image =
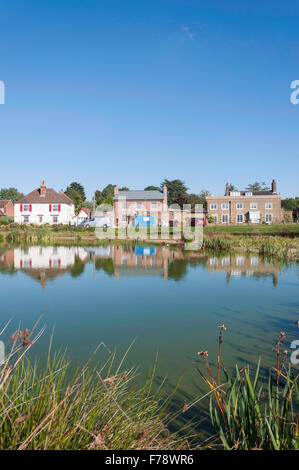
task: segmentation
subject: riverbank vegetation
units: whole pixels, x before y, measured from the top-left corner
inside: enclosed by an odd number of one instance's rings
[[[26,354],[43,333],[43,328],[35,334],[36,324],[31,331],[27,329],[15,331],[9,340],[10,350],[0,368],[0,449],[38,450],[81,449],[107,450],[124,449],[174,450],[191,449],[218,449],[237,450],[241,449],[286,450],[299,449],[299,403],[298,372],[287,364],[287,351],[281,352],[286,334],[281,331],[275,346],[275,367],[269,371],[268,379],[261,373],[260,361],[254,374],[246,367],[229,376],[222,363],[223,334],[226,330],[225,325],[219,325],[219,347],[217,367],[214,374],[206,351],[198,352],[199,361],[195,361],[195,367],[207,386],[206,395],[189,403],[183,403],[175,412],[169,413],[172,397],[164,397],[162,384],[154,387],[156,368],[155,364],[143,385],[138,384],[136,369],[124,369],[127,352],[118,364],[115,357],[102,342],[95,353],[102,348],[108,357],[100,367],[91,366],[93,357],[76,373],[69,372],[70,363],[60,354],[52,354],[50,346],[47,364],[42,368],[28,359]],[[203,441],[200,434],[191,432],[192,422],[174,431],[173,421],[186,413],[206,397],[210,397],[210,419],[216,433]],[[205,364],[207,372],[202,373],[200,361]]]
[[[102,238],[97,237],[94,228],[89,228],[61,226],[41,226],[9,224],[0,227],[0,243],[4,246],[15,244],[39,244],[43,243],[57,245],[98,245],[110,243],[166,244],[184,247],[184,235],[176,228],[169,227],[169,237],[162,236],[160,228],[157,233],[154,237],[146,228],[141,228],[134,233],[135,238],[131,239],[125,229],[110,229],[103,231]],[[233,226],[208,226],[204,228],[203,237],[203,249],[222,251],[243,251],[284,259],[299,260],[299,224],[285,225]]]

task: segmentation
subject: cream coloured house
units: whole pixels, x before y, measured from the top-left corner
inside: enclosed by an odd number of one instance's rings
[[[48,188],[43,180],[40,187],[36,189],[16,202],[14,208],[14,222],[20,224],[28,224],[32,223],[41,225],[44,224],[72,224],[75,213],[75,206],[73,201],[66,195],[62,192],[57,193],[54,189]]]

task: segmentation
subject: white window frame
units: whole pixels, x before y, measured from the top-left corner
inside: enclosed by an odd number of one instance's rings
[[[29,215],[23,216],[24,218],[23,223],[25,224],[29,223]]]
[[[258,208],[258,203],[256,202],[251,202],[250,205],[250,210],[257,210]]]
[[[229,224],[229,214],[222,214],[221,217],[222,224]],[[227,222],[224,222],[224,218],[227,218]]]
[[[272,209],[272,202],[265,202],[265,209]]]
[[[242,202],[237,202],[236,205],[236,210],[243,210],[244,208],[244,203]]]
[[[127,206],[127,205],[126,201],[121,201],[121,206],[122,210],[126,210]]]
[[[52,204],[51,211],[52,212],[58,212],[58,204]]]
[[[157,210],[157,202],[156,201],[152,201],[151,204],[151,210]]]
[[[218,203],[213,202],[211,203],[210,204],[210,210],[217,210],[218,208]]]
[[[29,212],[30,210],[30,204],[24,204],[23,207],[23,211],[25,212]]]
[[[273,214],[271,213],[266,213],[265,216],[265,222],[268,223],[273,223]],[[267,220],[269,216],[270,216],[270,220]]]
[[[229,210],[229,202],[223,202],[221,205],[221,210]]]
[[[236,216],[236,222],[237,224],[244,223],[244,214],[242,213],[237,213]],[[240,221],[238,221],[239,216],[240,217],[243,219]]]
[[[137,201],[136,204],[136,208],[137,210],[141,210],[142,208],[142,202],[141,201]]]
[[[54,216],[52,217],[53,221],[53,224],[58,224],[58,216]]]

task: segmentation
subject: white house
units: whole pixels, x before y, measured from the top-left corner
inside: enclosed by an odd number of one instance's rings
[[[82,208],[74,217],[74,225],[78,226],[82,225],[86,220],[87,222],[90,218],[90,209],[86,208]]]
[[[16,202],[14,206],[14,219],[15,223],[24,224],[32,223],[41,225],[44,224],[72,224],[75,213],[75,206],[73,201],[66,195],[62,192],[57,192],[51,188],[47,188],[45,182],[43,181],[40,187],[36,189]]]

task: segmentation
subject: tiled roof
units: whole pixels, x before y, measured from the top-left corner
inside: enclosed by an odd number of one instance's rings
[[[0,199],[0,209],[3,209],[10,201],[11,200]]]
[[[16,202],[18,204],[28,203],[33,204],[66,204],[70,205],[75,203],[67,196],[63,193],[58,193],[54,190],[50,188],[46,188],[46,191],[44,196],[41,195],[40,187],[33,191],[27,195],[26,195]]]
[[[114,196],[114,200],[118,200],[122,198],[123,197],[127,199],[125,200],[164,200],[164,196],[162,192],[155,190],[143,191],[145,190],[132,190],[130,191],[120,191]]]

